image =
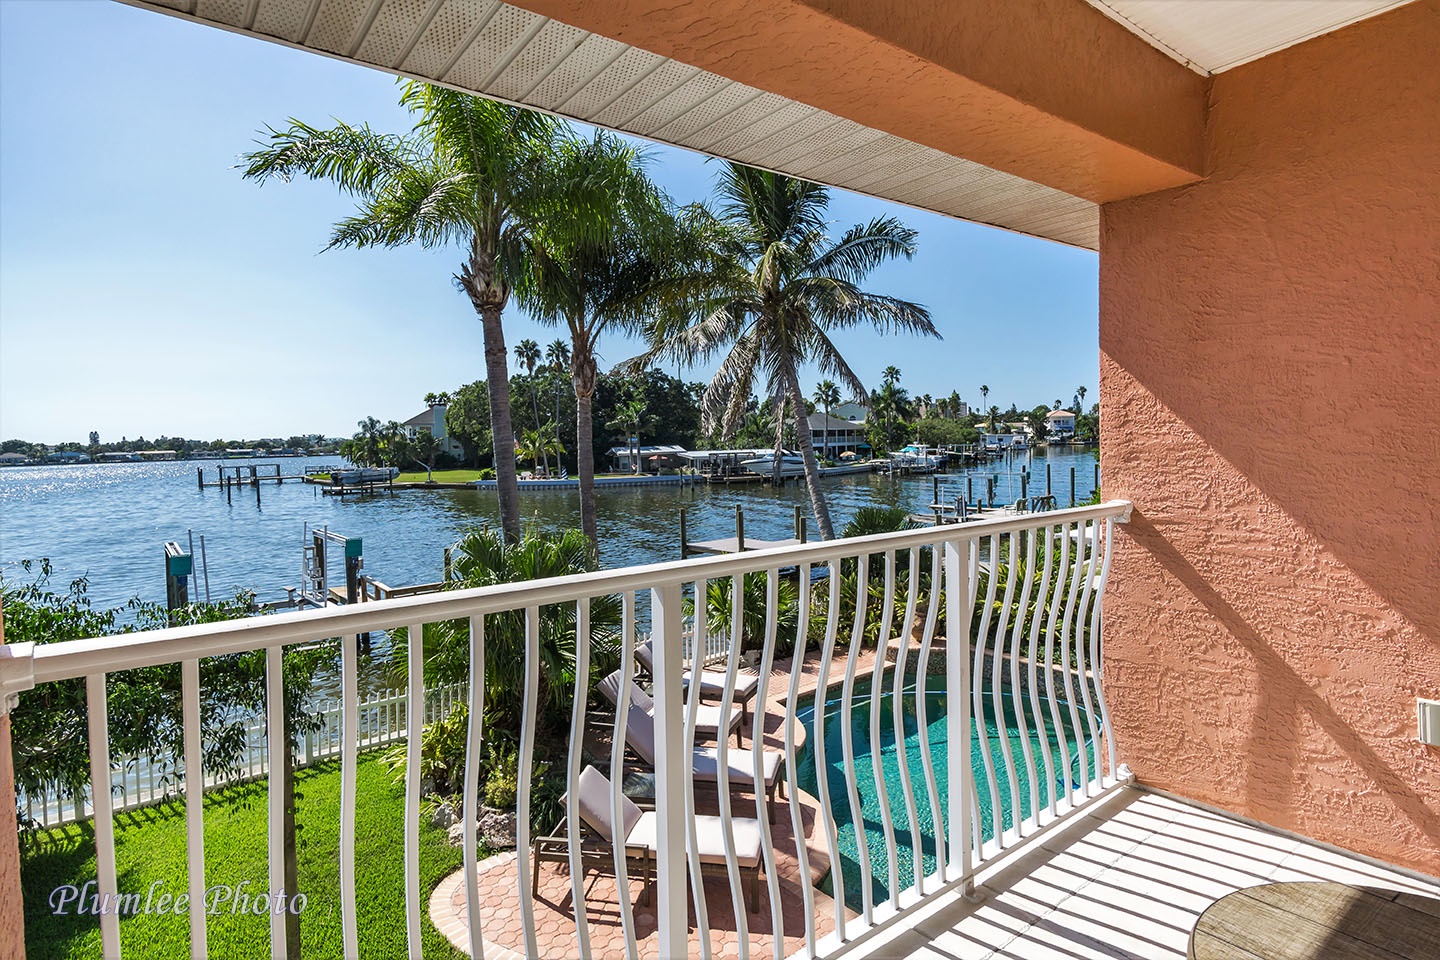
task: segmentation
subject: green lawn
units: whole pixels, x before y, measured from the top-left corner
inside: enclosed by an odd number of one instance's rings
[[[376,759],[361,757],[357,775],[356,878],[361,957],[397,958],[406,954],[403,857],[404,791]],[[31,960],[101,957],[101,941],[95,916],[53,916],[48,901],[53,889],[65,884],[81,885],[96,877],[93,830],[89,822],[36,833],[22,854],[26,949]],[[300,889],[309,899],[301,918],[302,951],[306,960],[342,957],[338,867],[340,765],[337,760],[296,773]],[[258,782],[208,794],[205,799],[206,880],[208,885],[250,883],[247,894],[267,891],[265,782]],[[120,893],[145,893],[157,879],[165,884],[155,892],[177,894],[187,891],[186,830],[181,803],[125,812],[115,818],[117,873]],[[189,952],[188,916],[139,914],[121,919],[121,947],[126,958],[179,958]],[[207,918],[209,955],[234,960],[269,957],[268,916],[240,916],[225,908]],[[462,851],[446,844],[444,832],[430,827],[428,817],[422,819],[420,836],[421,888],[424,901],[439,881],[462,864]],[[422,915],[424,957],[462,958]]]
[[[478,480],[480,472],[478,469],[433,470],[432,479],[438,483],[456,483],[461,482],[472,483]],[[403,472],[395,478],[395,482],[424,482],[428,479],[424,470],[409,472]]]

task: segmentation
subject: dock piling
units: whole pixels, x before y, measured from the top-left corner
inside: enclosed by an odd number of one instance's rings
[[[1071,466],[1069,471],[1070,475],[1070,506],[1073,507],[1076,505],[1076,474],[1075,467]]]
[[[687,513],[686,508],[681,507],[679,513],[679,523],[681,550],[681,559],[688,559],[689,553],[688,546],[687,523]]]
[[[737,552],[744,552],[744,522],[743,505],[736,504],[736,528]]]

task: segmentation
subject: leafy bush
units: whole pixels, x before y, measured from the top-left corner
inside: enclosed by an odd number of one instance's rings
[[[50,563],[24,561],[19,566],[35,577],[27,583],[0,579],[7,641],[44,644],[153,629],[234,619],[254,614],[254,594],[241,592],[232,600],[206,604],[197,603],[173,612],[158,604],[133,599],[117,609],[95,609],[87,594],[88,580],[77,577],[62,594],[49,589]],[[83,794],[90,785],[86,680],[78,678],[42,684],[19,695],[19,704],[12,714],[16,785],[22,793],[48,792],[67,800]],[[178,768],[183,749],[181,664],[175,663],[108,674],[106,681],[109,743],[112,756],[146,756],[158,768],[162,784],[178,786]],[[247,724],[265,706],[265,654],[263,650],[201,659],[201,751],[206,771],[234,774],[246,749]],[[284,682],[289,726],[296,737],[318,726],[318,716],[304,710],[312,675],[334,652],[321,647],[285,654]]]
[[[497,476],[495,469],[492,467],[481,468],[479,472],[478,479],[482,481],[492,481],[496,480]]]

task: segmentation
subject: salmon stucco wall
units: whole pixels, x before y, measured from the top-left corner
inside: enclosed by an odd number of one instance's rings
[[[1134,500],[1136,518],[1123,530],[1106,600],[1106,684],[1122,756],[1143,782],[1396,864],[1440,877],[1440,750],[1417,741],[1416,697],[1440,698],[1440,61],[1440,3],[1423,0],[1214,77],[1208,105],[1205,182],[1103,206],[1100,267],[1104,494]]]

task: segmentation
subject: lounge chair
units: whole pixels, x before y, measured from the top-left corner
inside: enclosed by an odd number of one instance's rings
[[[586,766],[579,776],[577,802],[580,819],[599,839],[582,842],[582,865],[613,867],[613,844],[617,836],[623,837],[627,862],[639,865],[642,881],[648,885],[658,854],[656,815],[653,811],[643,811],[627,797],[621,797],[621,822],[617,830],[613,822],[611,782],[594,766]],[[727,874],[727,849],[733,848],[742,877],[749,877],[750,889],[745,898],[751,911],[757,911],[761,858],[762,833],[759,822],[752,818],[732,818],[728,831],[721,817],[700,815],[694,818],[694,828],[702,872]],[[535,862],[568,862],[570,848],[563,818],[552,835],[535,839],[533,849]],[[534,869],[531,894],[538,895],[539,870]]]
[[[742,716],[748,714],[749,704],[758,693],[760,678],[757,674],[746,672],[737,673],[733,690],[733,701],[742,707]],[[697,687],[701,700],[722,701],[726,688],[727,674],[723,671],[707,671],[701,670]],[[636,649],[635,655],[638,662],[654,678],[653,640],[647,640]],[[688,695],[693,679],[693,671],[686,670],[682,676],[683,688]]]
[[[727,723],[722,717],[719,706],[697,705],[696,732],[719,740],[722,723],[727,732],[735,735],[737,745],[743,745],[741,726],[744,709],[738,706],[733,706]],[[619,707],[622,675],[618,669],[597,683],[597,688],[614,706]],[[654,705],[649,695],[637,684],[631,681],[630,703],[638,706],[653,717]]]
[[[770,820],[774,823],[777,795],[784,757],[779,751],[763,750],[758,739],[752,737],[751,748],[735,748],[727,751],[727,767],[730,786],[757,792],[753,772],[753,750],[762,750],[761,766],[764,789],[770,801]],[[626,716],[626,745],[643,761],[653,769],[656,765],[654,717],[633,703]],[[719,756],[717,747],[696,747],[692,755],[690,775],[696,783],[719,783]]]

